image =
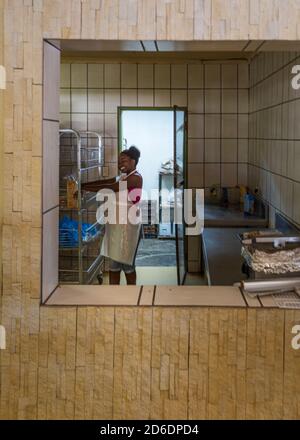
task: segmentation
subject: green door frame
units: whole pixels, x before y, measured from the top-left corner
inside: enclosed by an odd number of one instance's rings
[[[184,155],[184,182],[187,183],[187,174],[188,154],[188,150],[187,146],[188,140],[188,108],[186,107],[175,106],[169,107],[150,107],[144,106],[146,107],[130,106],[119,106],[117,115],[118,133],[118,153],[122,152],[122,138],[123,140],[122,131],[122,122],[121,115],[122,111],[170,111],[174,113],[175,109],[184,111],[185,115],[184,119],[185,123],[185,132]],[[188,241],[186,235],[184,239],[185,254],[186,266],[188,262]]]

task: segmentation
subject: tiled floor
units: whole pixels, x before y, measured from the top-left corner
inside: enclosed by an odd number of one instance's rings
[[[136,258],[136,267],[147,266],[161,266],[168,267],[176,265],[176,244],[175,240],[157,239],[147,238],[149,239],[141,239],[139,245]]]

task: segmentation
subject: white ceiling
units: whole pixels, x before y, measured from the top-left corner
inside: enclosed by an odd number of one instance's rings
[[[115,52],[177,52],[238,52],[246,55],[258,51],[296,51],[300,50],[300,41],[264,41],[260,40],[250,41],[162,41],[146,40],[142,41],[116,40],[65,40],[47,40],[51,43],[63,51],[70,52]]]

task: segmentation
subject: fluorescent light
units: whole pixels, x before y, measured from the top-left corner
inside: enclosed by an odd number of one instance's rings
[[[0,66],[0,89],[5,89],[6,87],[6,74],[5,67],[1,65]]]

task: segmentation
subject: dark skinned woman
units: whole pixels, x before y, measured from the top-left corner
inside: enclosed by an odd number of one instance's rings
[[[135,258],[139,240],[141,222],[133,223],[127,221],[124,223],[118,221],[119,216],[117,214],[117,223],[106,223],[105,228],[105,233],[101,248],[101,255],[110,258],[109,279],[110,284],[120,284],[120,275],[122,269],[125,273],[127,284],[136,284]],[[141,198],[143,180],[141,175],[137,172],[136,168],[140,155],[140,151],[132,145],[128,150],[124,150],[120,153],[118,166],[123,175],[114,178],[95,181],[82,184],[82,190],[94,192],[104,189],[109,189],[116,193],[116,205],[118,210],[121,198],[122,184],[121,182],[126,181],[127,185],[127,192],[125,197],[126,205],[126,214],[134,205],[135,209]]]

